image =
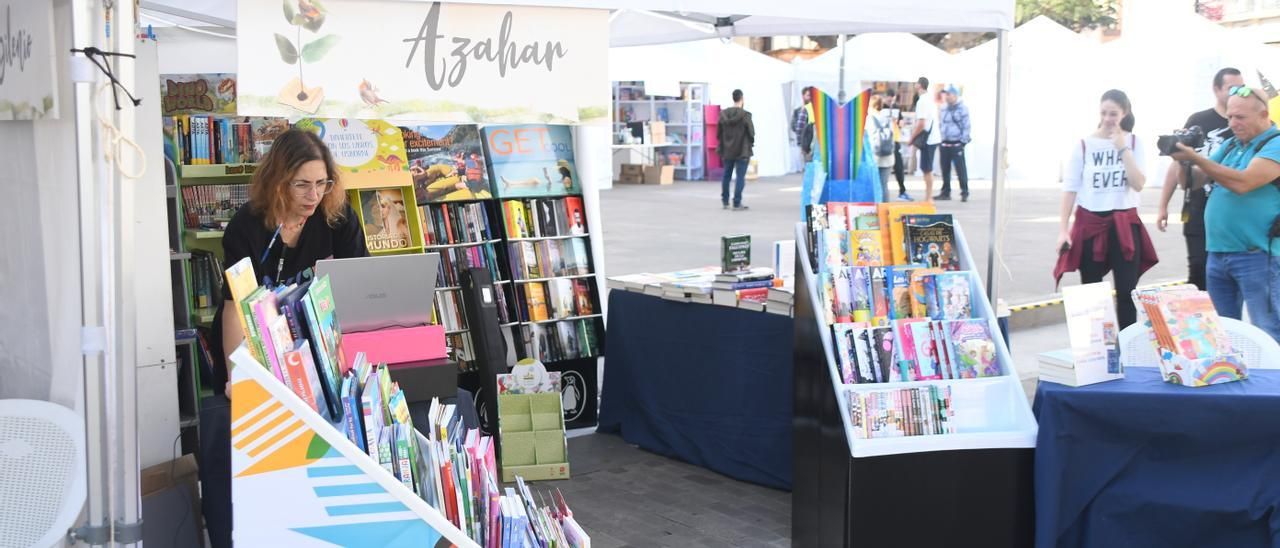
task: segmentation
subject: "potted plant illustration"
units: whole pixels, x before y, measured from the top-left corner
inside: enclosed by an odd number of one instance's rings
[[[304,43],[302,31],[306,30],[312,34],[316,34],[324,24],[327,12],[321,0],[283,0],[283,13],[286,21],[295,28],[293,40],[279,32],[274,35],[276,45],[281,58],[286,64],[298,66],[298,75],[287,83],[276,96],[278,102],[309,114],[315,114],[323,100],[323,88],[319,86],[306,88],[304,78],[305,64],[319,61],[340,41],[340,37],[332,34],[319,37]]]

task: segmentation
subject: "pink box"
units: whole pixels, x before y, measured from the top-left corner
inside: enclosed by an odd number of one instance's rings
[[[408,328],[394,328],[343,335],[343,349],[346,362],[344,370],[352,368],[356,355],[360,352],[364,352],[368,361],[373,364],[382,363],[392,364],[433,360],[448,357],[443,326],[429,325]]]

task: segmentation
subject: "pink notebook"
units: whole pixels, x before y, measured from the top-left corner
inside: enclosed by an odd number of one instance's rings
[[[428,325],[408,328],[390,328],[382,330],[346,334],[342,336],[347,369],[352,368],[357,353],[364,352],[369,363],[385,363],[392,364],[439,359],[447,357],[447,351],[443,326]]]

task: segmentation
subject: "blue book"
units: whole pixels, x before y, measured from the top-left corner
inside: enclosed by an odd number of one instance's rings
[[[367,452],[366,439],[363,430],[359,383],[354,374],[349,374],[344,376],[342,387],[343,418],[345,426],[344,430],[350,440],[362,450]]]

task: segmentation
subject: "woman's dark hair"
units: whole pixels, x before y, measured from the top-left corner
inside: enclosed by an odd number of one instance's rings
[[[558,170],[562,177],[571,177],[571,172],[568,167],[564,166],[559,166]]]
[[[1109,101],[1114,103],[1124,111],[1125,115],[1120,122],[1120,128],[1127,132],[1132,132],[1135,124],[1135,118],[1130,100],[1123,91],[1116,89],[1112,89],[1105,92],[1102,96],[1100,102],[1104,102]]]
[[[308,162],[318,160],[325,164],[328,178],[334,181],[331,191],[322,198],[319,208],[329,226],[334,226],[343,218],[347,201],[340,173],[329,149],[314,132],[298,129],[289,129],[276,137],[269,151],[254,173],[250,187],[250,202],[253,210],[262,214],[267,228],[274,228],[285,220],[285,216],[292,203],[291,184],[301,166]]]

